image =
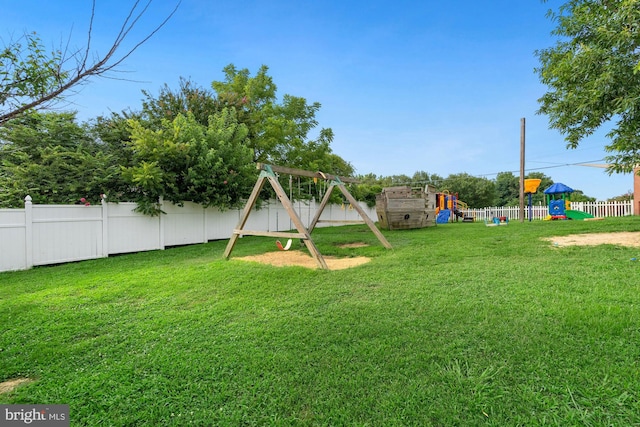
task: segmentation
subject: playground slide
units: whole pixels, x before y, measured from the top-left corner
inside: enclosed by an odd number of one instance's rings
[[[448,223],[451,213],[452,212],[448,209],[442,209],[438,214],[436,219],[436,223],[439,224],[444,224]]]
[[[573,210],[569,210],[565,211],[567,219],[576,220],[583,220],[587,218],[594,218],[594,216],[590,214],[581,211]]]

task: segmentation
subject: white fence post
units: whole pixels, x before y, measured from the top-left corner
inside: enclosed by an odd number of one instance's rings
[[[32,199],[30,195],[25,196],[25,250],[26,268],[29,269],[33,267],[33,218]]]
[[[102,218],[102,257],[108,257],[109,253],[109,240],[108,225],[109,221],[108,212],[108,206],[106,198],[106,195],[102,194],[101,196]]]
[[[163,213],[159,213],[158,217],[159,237],[159,249],[164,251],[165,247],[165,222],[163,219]],[[159,207],[161,211],[164,205],[163,197],[161,195],[159,198]]]
[[[202,239],[203,244],[208,242],[208,238],[207,209],[209,209],[203,206],[202,207],[202,217],[203,215],[202,222],[203,226],[202,227],[203,231],[202,235],[203,241]]]

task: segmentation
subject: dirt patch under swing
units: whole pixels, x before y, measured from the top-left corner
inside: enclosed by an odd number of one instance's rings
[[[600,233],[578,234],[545,238],[543,240],[551,242],[557,247],[578,245],[581,246],[591,246],[607,244],[635,247],[640,247],[640,232],[614,232],[610,233]]]
[[[243,257],[237,259],[262,263],[277,266],[299,266],[309,268],[319,268],[316,260],[312,257],[300,251],[278,251],[276,252],[271,252],[259,255]],[[367,257],[362,257],[339,258],[328,256],[323,256],[327,265],[330,270],[339,270],[353,267],[364,264],[371,260]]]
[[[362,242],[355,242],[353,243],[349,243],[340,245],[337,247],[344,248],[358,248],[370,246],[366,243]]]

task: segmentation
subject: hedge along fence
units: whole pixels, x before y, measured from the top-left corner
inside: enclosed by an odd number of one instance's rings
[[[72,205],[32,205],[31,197],[26,196],[24,209],[0,209],[0,271],[22,270],[38,266],[106,257],[110,255],[162,249],[173,246],[203,243],[213,240],[228,239],[238,223],[242,211],[237,209],[222,211],[217,208],[205,208],[195,203],[185,202],[183,207],[168,203],[162,203],[163,215],[152,217],[135,212],[136,203],[108,203],[105,199],[98,206]],[[279,202],[271,201],[250,216],[246,226],[251,229],[273,231],[287,231],[294,228],[286,211]],[[342,205],[328,205],[323,212],[322,219],[337,221],[360,220],[357,210]],[[294,201],[294,208],[307,228],[320,205],[314,201]],[[373,221],[376,217],[375,209],[361,203],[362,208]],[[317,226],[329,226],[331,223],[321,223]]]

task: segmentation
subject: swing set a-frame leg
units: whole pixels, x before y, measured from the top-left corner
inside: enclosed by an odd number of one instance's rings
[[[380,231],[375,224],[362,209],[356,200],[345,187],[344,185],[337,185],[339,189],[353,207],[358,213],[385,248],[392,249],[391,245]]]
[[[262,189],[267,178],[261,174],[257,181],[245,206],[238,224],[233,231],[223,255],[224,259],[228,259],[236,243],[238,238],[241,234],[240,232],[244,227]]]
[[[329,270],[325,260],[318,250],[311,237],[309,232],[305,227],[272,170],[268,169],[262,171],[246,204],[239,222],[237,226],[233,231],[232,235],[228,243],[223,256],[228,260],[239,236],[244,235],[252,235],[297,238],[302,239],[304,243],[311,255],[316,261],[321,269]],[[296,228],[299,233],[272,232],[244,230],[244,227],[253,208],[264,185],[265,181],[269,181]]]
[[[356,200],[345,187],[343,183],[339,182],[333,182],[328,188],[324,196],[316,213],[309,226],[309,233],[312,233],[316,225],[320,218],[323,211],[327,205],[334,187],[337,187],[347,199],[351,205],[358,213],[363,220],[368,226],[385,248],[392,249],[391,245],[369,217],[360,206]]]

